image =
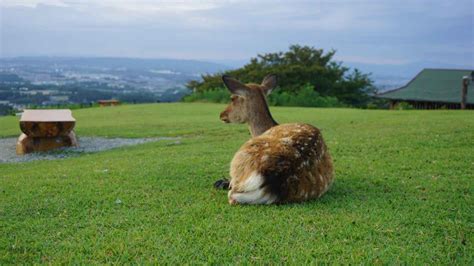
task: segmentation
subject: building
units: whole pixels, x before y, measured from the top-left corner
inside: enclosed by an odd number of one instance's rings
[[[113,99],[109,100],[98,100],[98,103],[100,107],[115,106],[119,105],[120,103],[120,101]]]
[[[376,97],[389,100],[391,109],[395,108],[401,102],[407,102],[417,109],[436,109],[440,108],[457,109],[461,109],[461,102],[464,77],[469,77],[470,81],[467,87],[467,92],[466,109],[474,109],[474,83],[472,79],[474,78],[474,70],[439,69],[424,69],[404,86],[399,88],[378,94]]]

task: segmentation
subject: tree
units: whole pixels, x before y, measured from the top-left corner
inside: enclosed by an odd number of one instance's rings
[[[287,52],[282,52],[263,54],[251,59],[250,62],[241,68],[211,75],[207,74],[202,76],[202,81],[192,81],[187,84],[187,87],[196,93],[212,90],[224,87],[221,78],[222,74],[230,75],[244,82],[255,82],[261,80],[270,73],[276,74],[279,79],[279,91],[297,95],[301,89],[310,84],[319,95],[324,96],[336,97],[340,101],[345,104],[353,106],[365,106],[370,99],[370,94],[375,92],[373,83],[368,74],[364,74],[356,69],[352,70],[343,66],[341,62],[334,61],[335,49],[325,53],[323,49],[318,49],[308,46],[292,45]]]

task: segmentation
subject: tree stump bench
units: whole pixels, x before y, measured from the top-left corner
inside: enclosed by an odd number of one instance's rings
[[[65,109],[61,110],[25,110],[22,115],[20,121],[20,128],[23,133],[20,136],[17,142],[16,151],[19,156],[27,153],[47,151],[63,147],[78,146],[76,137],[74,132],[75,120],[72,116],[71,110]]]

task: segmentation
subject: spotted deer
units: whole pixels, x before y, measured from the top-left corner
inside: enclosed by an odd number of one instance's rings
[[[234,78],[224,75],[223,82],[232,94],[231,102],[220,115],[220,119],[227,123],[247,123],[252,137],[237,152],[232,159],[230,169],[230,180],[228,198],[230,204],[266,204],[300,202],[321,197],[329,188],[333,180],[333,166],[332,159],[324,142],[320,131],[312,125],[300,123],[283,124],[279,125],[273,118],[269,110],[266,97],[276,86],[277,81],[274,75],[267,76],[260,85],[251,83],[243,84]]]

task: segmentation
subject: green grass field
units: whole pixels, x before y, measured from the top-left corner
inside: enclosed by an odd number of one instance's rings
[[[383,111],[344,109],[272,108],[273,115],[278,122],[308,122],[321,129],[335,161],[336,181],[331,190],[320,200],[299,204],[275,206],[228,206],[226,192],[214,190],[212,185],[215,180],[227,176],[229,163],[234,153],[249,137],[247,126],[222,124],[218,118],[224,104],[173,104],[132,105],[113,108],[97,108],[74,110],[78,136],[136,137],[183,136],[181,143],[162,141],[59,160],[8,164],[0,164],[0,264],[43,263],[119,263],[136,262],[229,264],[234,263],[302,263],[453,264],[473,264],[474,199],[474,113],[469,111]],[[0,137],[17,136],[19,132],[17,117],[1,117],[0,122]]]

